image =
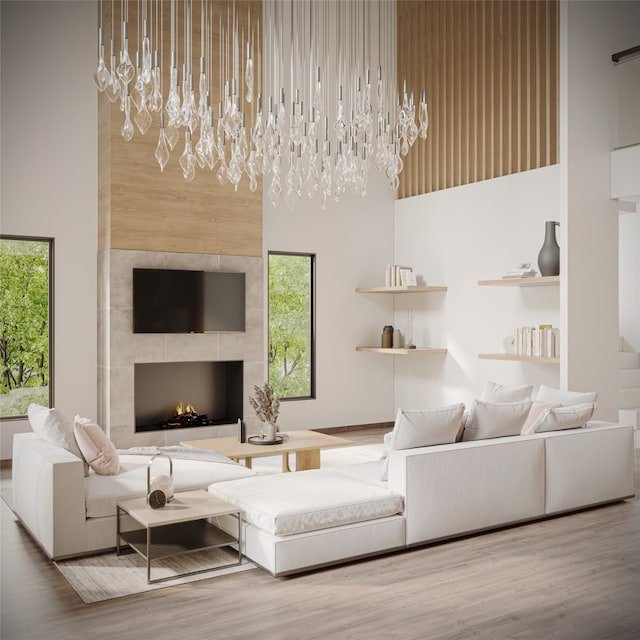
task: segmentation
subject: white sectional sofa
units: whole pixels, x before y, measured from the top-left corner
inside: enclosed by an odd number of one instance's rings
[[[16,515],[49,557],[53,559],[93,553],[114,548],[116,543],[116,505],[118,501],[145,495],[150,455],[119,455],[120,471],[117,475],[101,475],[91,472],[85,477],[83,460],[67,450],[41,438],[35,433],[14,434],[12,469],[13,506]],[[174,491],[205,489],[213,483],[252,476],[254,472],[230,460],[221,462],[173,458]],[[123,519],[123,531],[130,529],[133,524]],[[158,469],[159,473],[166,473],[166,466]]]
[[[523,522],[632,497],[634,457],[633,427],[593,421],[585,428],[389,451],[387,482],[381,480],[381,461],[337,468],[260,476],[240,465],[174,460],[175,491],[204,488],[238,505],[245,513],[243,554],[274,575],[282,575],[349,560]],[[114,476],[84,475],[83,462],[71,452],[42,440],[34,432],[14,436],[13,469],[14,508],[18,517],[51,559],[98,552],[116,546],[115,504],[119,499],[145,494],[148,456],[120,455],[121,472]],[[237,523],[228,517],[219,520],[220,527],[236,532]]]
[[[585,428],[389,451],[388,481],[380,481],[380,463],[368,463],[339,469],[306,471],[278,476],[261,476],[210,485],[209,491],[239,506],[245,515],[243,551],[247,557],[274,575],[283,575],[356,558],[432,542],[550,516],[632,497],[634,460],[633,427],[592,421]],[[233,531],[238,523],[227,517],[219,520],[220,527]]]

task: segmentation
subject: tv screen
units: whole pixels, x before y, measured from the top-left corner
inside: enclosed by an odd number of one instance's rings
[[[211,272],[163,269],[137,269],[133,270],[133,333],[192,333],[238,331],[245,331],[245,273]]]

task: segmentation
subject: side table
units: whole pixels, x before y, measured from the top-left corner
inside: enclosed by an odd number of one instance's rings
[[[240,565],[242,561],[242,512],[235,506],[202,490],[176,493],[172,501],[162,508],[156,510],[149,507],[145,497],[130,499],[117,504],[117,529],[116,552],[120,556],[122,542],[129,546],[145,559],[147,570],[147,583],[154,583],[222,568]],[[166,577],[151,579],[152,561],[197,551],[237,545],[238,553],[238,561],[220,566],[216,566]],[[229,514],[236,515],[238,522],[238,532],[236,537],[221,530],[207,519]],[[121,514],[127,514],[145,528],[137,530],[121,532]]]

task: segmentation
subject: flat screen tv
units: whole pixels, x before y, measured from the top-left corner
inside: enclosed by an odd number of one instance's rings
[[[217,332],[245,332],[245,273],[135,268],[133,272],[133,333],[194,333]]]

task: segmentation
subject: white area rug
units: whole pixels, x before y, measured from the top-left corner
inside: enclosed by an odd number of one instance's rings
[[[327,449],[321,450],[321,468],[333,468],[350,464],[376,461],[381,459],[383,451],[383,443],[375,444],[343,447],[334,449]],[[253,458],[252,469],[260,473],[278,473],[282,472],[282,455],[259,458]],[[290,456],[291,469],[295,469],[295,455],[293,452]],[[348,439],[348,433],[344,437]]]
[[[146,577],[147,573],[145,560],[135,552],[119,556],[114,553],[108,553],[58,561],[54,564],[85,603],[92,603],[204,579],[209,579],[232,573],[254,569],[255,565],[245,559],[243,564],[151,584],[147,584]],[[199,570],[204,568],[236,562],[237,555],[234,551],[223,548],[219,548],[179,556],[167,559],[152,561],[152,579],[174,576],[179,573]]]

